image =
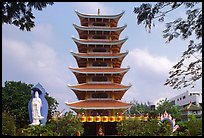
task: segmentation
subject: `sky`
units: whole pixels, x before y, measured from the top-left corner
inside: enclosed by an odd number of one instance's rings
[[[73,102],[78,101],[76,96],[72,90],[66,85],[69,84],[74,85],[78,83],[75,76],[68,68],[71,67],[78,68],[77,63],[74,57],[71,55],[70,51],[78,52],[77,47],[72,38],[73,37],[79,38],[78,34],[73,25],[73,23],[80,25],[80,21],[74,10],[76,10],[82,13],[91,14],[97,14],[97,9],[100,8],[100,14],[118,14],[125,10],[125,13],[118,22],[118,26],[128,25],[121,34],[119,40],[128,37],[128,39],[121,48],[121,52],[129,51],[128,55],[124,58],[121,67],[125,68],[129,66],[130,70],[124,75],[122,82],[123,85],[132,85],[122,98],[122,102],[129,102],[133,100],[144,103],[148,101],[154,103],[162,98],[167,98],[169,99],[186,91],[202,91],[201,79],[194,88],[187,88],[179,90],[175,90],[168,86],[163,85],[168,77],[168,73],[179,60],[182,54],[187,47],[189,41],[187,40],[176,39],[171,41],[171,43],[165,43],[166,39],[162,38],[162,32],[166,26],[162,23],[155,22],[156,26],[152,30],[150,34],[145,28],[143,24],[137,26],[136,15],[133,11],[135,6],[140,6],[141,2],[55,2],[51,7],[50,5],[41,11],[33,11],[35,18],[35,27],[29,32],[20,30],[16,27],[12,25],[2,24],[2,86],[4,86],[5,81],[19,81],[35,85],[39,83],[43,86],[50,96],[55,98],[59,102],[58,110],[62,111],[64,108],[66,112],[70,110],[65,104],[65,102]],[[185,11],[181,8],[167,16],[164,21],[171,21],[177,17],[185,17]]]

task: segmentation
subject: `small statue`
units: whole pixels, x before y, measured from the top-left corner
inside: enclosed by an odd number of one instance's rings
[[[41,120],[45,117],[42,116],[40,111],[42,106],[42,102],[40,98],[39,99],[39,95],[37,91],[35,93],[35,98],[33,98],[32,103],[32,111],[33,121],[31,125],[39,125],[40,124],[39,120]]]
[[[104,134],[101,126],[100,126],[98,131],[98,135],[96,136],[104,136]]]
[[[37,125],[42,124],[40,125],[45,126],[47,121],[48,113],[48,103],[46,99],[45,98],[45,94],[46,94],[45,90],[39,82],[38,84],[31,88],[31,94],[32,98],[29,101],[28,105],[28,109],[30,121],[31,124],[29,125]]]

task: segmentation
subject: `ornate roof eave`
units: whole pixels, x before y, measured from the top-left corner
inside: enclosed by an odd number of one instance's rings
[[[74,85],[70,85],[68,84],[67,86],[74,91],[74,90],[83,91],[127,91],[131,86],[132,85],[125,87],[127,88],[111,88],[107,89],[101,88],[103,89],[97,88],[90,89],[89,87],[89,89],[83,88],[74,88],[74,86],[82,85],[83,84]]]
[[[72,37],[73,41],[77,44],[77,43],[87,45],[116,45],[123,44],[128,38],[127,36],[125,39],[114,41],[102,41],[92,40],[84,41],[80,39],[78,39],[74,37]]]
[[[120,58],[125,57],[128,53],[128,51],[124,52],[126,53],[121,53],[117,55],[117,54],[111,56],[111,53],[110,55],[106,55],[104,56],[101,54],[95,54],[98,56],[94,56],[88,55],[85,53],[75,53],[71,51],[71,53],[74,57],[83,58],[94,58],[92,59],[99,58],[104,58],[105,59],[114,58],[112,59],[116,58]]]
[[[79,68],[82,70],[80,71],[76,69],[78,68],[68,68],[74,73],[89,74],[116,74],[127,73],[125,72],[129,71],[130,68],[129,67],[127,68],[123,68],[124,70],[112,72],[109,72],[101,70],[100,72],[92,71],[93,72],[89,71],[83,71],[83,69]],[[84,70],[90,69],[88,68],[84,68]]]
[[[85,14],[81,13],[76,10],[75,9],[75,13],[80,17],[87,18],[102,18],[111,19],[120,18],[125,12],[126,11],[122,11],[121,13],[114,15],[99,15],[89,14]]]
[[[75,109],[83,109],[81,108],[86,109],[126,109],[131,107],[131,105],[127,106],[115,107],[78,107],[70,106],[67,104],[72,110],[72,108]]]
[[[124,103],[127,105],[121,106],[93,106],[93,105],[88,107],[82,106],[77,106],[79,107],[70,105],[73,104],[74,104],[86,102],[86,100],[82,100],[74,102],[70,103],[66,102],[64,103],[70,107],[70,108],[77,109],[83,109],[81,108],[86,109],[126,109],[131,107],[133,105],[130,103]],[[120,103],[123,103],[121,100]],[[106,101],[105,99],[104,101]]]
[[[123,25],[125,26],[117,27],[110,27],[112,28],[108,27],[98,27],[94,26],[90,27],[83,26],[79,26],[75,24],[72,25],[74,26],[76,30],[80,30],[91,31],[120,31],[124,30],[127,26],[127,24]]]

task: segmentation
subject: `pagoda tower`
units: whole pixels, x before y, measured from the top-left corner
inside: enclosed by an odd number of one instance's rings
[[[81,115],[81,121],[84,122],[85,130],[85,135],[97,135],[100,127],[105,135],[112,135],[116,134],[116,123],[122,120],[122,113],[131,107],[131,104],[129,103],[122,102],[121,99],[125,93],[131,86],[126,86],[121,84],[122,79],[125,74],[129,69],[129,67],[125,68],[121,68],[121,64],[123,60],[128,53],[128,51],[124,52],[120,52],[121,47],[127,39],[126,38],[119,40],[120,33],[128,26],[126,25],[118,27],[118,22],[124,13],[125,12],[115,15],[100,15],[100,11],[98,8],[98,14],[94,15],[88,14],[83,14],[77,11],[75,11],[78,16],[80,20],[81,26],[74,24],[73,25],[79,34],[79,38],[72,37],[73,41],[77,44],[78,52],[71,52],[78,64],[78,68],[69,68],[77,78],[78,84],[76,85],[67,85],[76,95],[79,101],[70,103],[67,102],[66,104],[79,115]]]

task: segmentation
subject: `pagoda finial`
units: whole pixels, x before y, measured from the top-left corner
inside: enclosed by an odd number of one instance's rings
[[[100,15],[100,8],[98,8],[98,15]]]

